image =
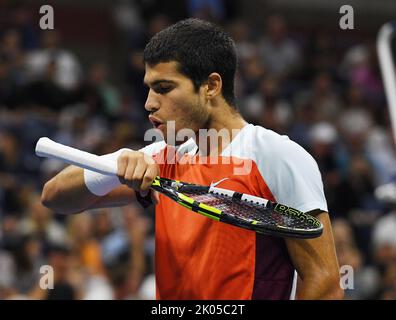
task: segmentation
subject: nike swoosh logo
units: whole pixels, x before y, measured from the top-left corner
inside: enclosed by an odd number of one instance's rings
[[[224,178],[216,182],[212,182],[210,185],[210,187],[215,187],[222,182],[229,179],[230,178],[225,177],[227,178]]]

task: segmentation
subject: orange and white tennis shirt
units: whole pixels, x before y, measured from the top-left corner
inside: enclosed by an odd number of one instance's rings
[[[261,235],[251,231],[217,222],[192,212],[162,195],[156,209],[156,248],[155,263],[157,294],[157,299],[284,299],[295,298],[296,273],[289,256],[283,238]],[[195,141],[191,139],[177,148],[176,153],[179,161],[169,161],[169,155],[174,147],[168,146],[163,142],[154,143],[140,150],[150,155],[159,163],[161,177],[204,185],[207,185],[225,179],[217,186],[265,198],[290,206],[305,212],[316,209],[328,211],[320,172],[314,159],[300,146],[288,138],[259,126],[247,124],[237,135],[216,160],[200,158]]]

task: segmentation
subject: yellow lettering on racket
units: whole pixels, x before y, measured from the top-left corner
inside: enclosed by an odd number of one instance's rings
[[[158,177],[156,177],[152,183],[152,186],[160,186],[160,181]]]
[[[276,204],[274,210],[282,214],[288,215],[300,219],[301,221],[305,221],[306,220],[314,226],[316,227],[320,227],[320,222],[305,213],[290,207],[280,204]]]

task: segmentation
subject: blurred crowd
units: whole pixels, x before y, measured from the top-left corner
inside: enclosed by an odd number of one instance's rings
[[[157,14],[144,18],[131,2],[123,1],[114,8],[112,15],[125,49],[120,55],[120,61],[125,61],[121,74],[114,75],[110,64],[89,57],[90,64],[83,64],[80,57],[64,44],[60,30],[40,31],[23,8],[11,9],[12,22],[0,29],[0,299],[155,299],[154,270],[154,213],[152,208],[145,210],[136,204],[120,208],[101,209],[68,216],[58,214],[42,206],[40,196],[43,184],[65,166],[60,162],[36,158],[34,148],[39,137],[47,136],[59,142],[98,154],[109,153],[124,147],[136,149],[144,145],[143,134],[150,127],[143,107],[146,93],[142,82],[144,70],[142,51],[147,40],[155,33],[173,22],[173,17]],[[186,1],[189,14],[221,23],[235,39],[239,55],[239,68],[237,78],[237,97],[239,110],[248,121],[287,135],[308,150],[318,162],[324,183],[340,266],[352,266],[353,279],[348,282],[346,299],[396,299],[396,207],[379,201],[374,195],[375,188],[394,179],[396,172],[396,155],[375,47],[375,34],[347,36],[341,32],[322,29],[309,30],[308,26],[291,28],[286,18],[280,15],[268,15],[263,29],[253,28],[248,21],[236,16],[229,17],[222,1],[211,1],[212,6],[199,6],[206,1]],[[54,270],[54,290],[42,290],[39,285],[44,274],[39,268],[50,264]]]

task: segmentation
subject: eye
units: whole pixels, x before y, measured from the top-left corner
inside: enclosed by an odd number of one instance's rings
[[[161,94],[165,94],[169,92],[173,89],[173,87],[168,85],[159,85],[161,86],[157,86],[153,88],[156,93]]]

